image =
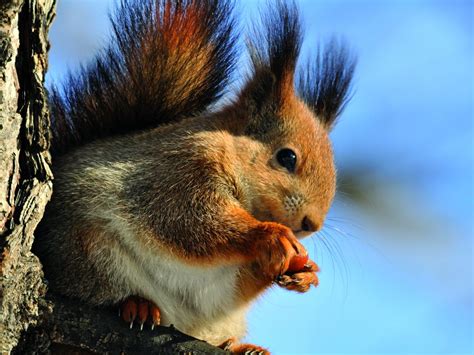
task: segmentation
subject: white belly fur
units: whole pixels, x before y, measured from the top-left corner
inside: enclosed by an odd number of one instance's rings
[[[158,254],[155,249],[147,248],[130,236],[132,232],[123,224],[120,228],[113,228],[119,231],[121,242],[126,248],[122,250],[113,250],[112,260],[116,265],[117,277],[123,278],[133,293],[154,302],[160,308],[163,326],[172,324],[181,331],[215,345],[219,344],[231,337],[242,338],[246,332],[246,326],[245,315],[249,305],[236,307],[235,292],[239,267],[237,266],[200,267],[185,264],[165,253]]]

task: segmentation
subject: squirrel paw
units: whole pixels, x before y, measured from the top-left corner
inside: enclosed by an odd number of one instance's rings
[[[218,346],[220,348],[224,350],[228,351],[232,354],[239,355],[268,355],[271,353],[266,349],[257,345],[249,344],[238,344],[237,338],[230,338]]]
[[[156,325],[160,325],[160,311],[158,307],[153,303],[141,297],[131,296],[124,301],[121,305],[119,310],[119,314],[124,321],[130,324],[130,328],[131,330],[136,319],[142,331],[144,324],[148,319],[151,324],[152,331]]]
[[[292,290],[303,293],[309,290],[311,285],[318,286],[319,282],[318,276],[315,274],[320,270],[316,263],[309,259],[304,268],[304,270],[291,274],[287,274],[277,277],[276,283],[280,286],[289,290]]]
[[[303,245],[299,242],[290,229],[280,224],[272,222],[262,222],[257,228],[257,236],[261,240],[257,247],[257,251],[259,255],[258,262],[263,273],[268,276],[273,280],[279,276],[285,274],[289,268],[291,259],[298,255],[308,255]]]

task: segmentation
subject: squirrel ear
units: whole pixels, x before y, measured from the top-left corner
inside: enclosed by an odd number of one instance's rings
[[[273,73],[266,69],[262,69],[255,72],[253,76],[244,87],[239,96],[237,107],[240,112],[239,116],[245,121],[242,123],[245,127],[245,134],[257,137],[261,137],[273,127],[277,124],[276,120],[271,118],[275,117],[275,89],[276,79]]]
[[[294,75],[303,36],[303,32],[299,17],[299,12],[297,7],[294,3],[290,2],[277,1],[276,4],[269,5],[266,11],[261,13],[261,18],[260,25],[255,27],[252,34],[252,39],[249,40],[248,47],[254,70],[254,72],[264,71],[268,71],[272,73],[275,79],[273,90],[273,94],[277,105],[283,104],[287,98],[295,95],[294,84]]]
[[[296,5],[279,0],[274,4],[268,4],[267,11],[261,13],[261,22],[256,25],[248,42],[248,48],[251,60],[253,71],[252,75],[245,85],[239,96],[238,107],[243,110],[246,121],[246,134],[260,137],[280,124],[277,113],[288,98],[295,96],[294,83],[294,75],[296,64],[300,49],[302,37],[302,31]]]
[[[273,105],[276,79],[272,72],[266,69],[262,69],[255,72],[251,80],[250,79],[241,92],[239,99],[250,116],[254,116],[259,115]]]

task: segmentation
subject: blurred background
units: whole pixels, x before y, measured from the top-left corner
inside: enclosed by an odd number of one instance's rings
[[[304,241],[313,259],[321,266],[320,286],[304,295],[273,289],[257,302],[250,313],[248,341],[266,346],[275,353],[434,353],[465,354],[473,352],[473,98],[473,2],[466,0],[385,0],[298,0],[305,21],[306,33],[303,55],[314,50],[319,40],[327,40],[333,35],[344,37],[359,57],[353,97],[332,134],[339,175],[338,194],[323,231]],[[68,69],[74,71],[80,63],[85,63],[106,43],[109,30],[107,12],[114,1],[61,0],[58,5],[57,16],[50,34],[51,45],[48,81],[61,81]],[[236,5],[244,24],[256,18],[257,9],[263,2],[243,1]]]

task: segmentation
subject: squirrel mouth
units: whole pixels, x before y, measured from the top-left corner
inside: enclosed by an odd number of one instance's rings
[[[288,223],[284,222],[277,218],[275,218],[273,214],[268,210],[262,211],[264,210],[257,209],[253,211],[253,216],[260,220],[268,222],[272,222],[281,223],[291,229],[293,233],[298,239],[302,239],[307,237],[314,233],[313,231],[306,231],[300,228],[299,229],[295,229],[291,227]]]
[[[307,237],[314,233],[314,232],[309,231],[305,231],[301,229],[297,230],[293,230],[294,235],[299,239],[302,239]]]

